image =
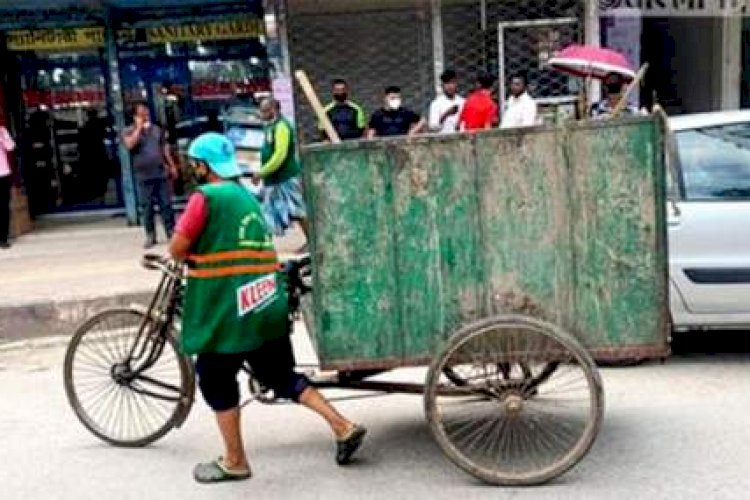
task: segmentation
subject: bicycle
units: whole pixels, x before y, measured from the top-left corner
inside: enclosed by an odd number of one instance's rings
[[[179,340],[184,282],[183,266],[167,258],[149,254],[141,262],[146,269],[162,271],[162,278],[147,308],[136,306],[108,309],[97,314],[84,323],[73,335],[66,352],[64,364],[64,383],[67,398],[77,417],[88,430],[107,443],[123,447],[143,447],[161,438],[171,430],[182,426],[188,417],[194,401],[196,382],[192,359],[179,351]],[[281,269],[286,278],[289,302],[289,333],[299,312],[301,296],[312,291],[309,282],[311,261],[308,255],[285,262]],[[244,365],[243,370],[247,375],[251,399],[267,403],[275,401],[274,395],[256,380],[249,365]]]

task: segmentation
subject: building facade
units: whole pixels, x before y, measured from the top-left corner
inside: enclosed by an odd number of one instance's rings
[[[88,209],[125,208],[130,221],[137,221],[135,189],[128,156],[118,148],[118,135],[129,120],[131,106],[141,101],[150,107],[154,118],[166,130],[177,160],[187,143],[230,106],[249,106],[257,94],[271,92],[272,80],[262,1],[203,1],[186,0],[86,2],[24,2],[24,8],[8,7],[0,8],[1,50],[5,101],[3,113],[20,147],[17,156],[28,204],[33,215]],[[184,189],[181,181],[174,184],[177,196]]]
[[[750,106],[750,24],[743,18],[659,18],[637,15],[603,18],[596,0],[87,0],[27,0],[22,6],[9,0],[0,0],[0,53],[4,104],[0,113],[19,143],[18,162],[31,213],[36,215],[79,210],[124,209],[130,222],[137,222],[136,195],[128,155],[119,147],[118,134],[129,123],[129,109],[135,102],[147,102],[155,118],[168,131],[175,158],[181,159],[190,140],[232,109],[242,112],[271,92],[281,100],[285,114],[295,119],[303,142],[317,141],[318,131],[313,111],[292,84],[293,69],[305,70],[326,101],[329,83],[336,77],[349,80],[353,96],[370,114],[379,107],[385,86],[400,85],[407,106],[423,115],[439,87],[439,74],[448,67],[458,71],[463,93],[470,91],[475,74],[487,70],[498,77],[497,99],[505,99],[508,76],[520,71],[528,77],[531,92],[544,107],[573,102],[581,89],[582,80],[550,71],[545,64],[555,51],[571,43],[603,44],[626,53],[635,67],[647,61],[651,65],[637,103],[648,105],[658,100],[672,114]],[[186,190],[183,181],[173,185],[178,196]]]

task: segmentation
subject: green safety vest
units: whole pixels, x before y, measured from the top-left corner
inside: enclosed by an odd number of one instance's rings
[[[286,288],[271,237],[266,225],[261,207],[254,197],[239,183],[227,181],[199,187],[199,191],[206,197],[209,217],[203,232],[193,247],[194,253],[187,259],[190,265],[185,296],[181,344],[183,351],[188,354],[205,353],[241,353],[258,349],[265,341],[288,334],[288,305]]]
[[[279,184],[299,175],[301,171],[301,167],[297,156],[296,147],[296,134],[293,126],[284,117],[280,117],[265,127],[264,132],[264,141],[261,150],[261,162],[263,166],[271,159],[276,149],[276,138],[277,128],[282,127],[286,128],[290,138],[288,150],[281,166],[264,180],[265,184],[272,185]]]

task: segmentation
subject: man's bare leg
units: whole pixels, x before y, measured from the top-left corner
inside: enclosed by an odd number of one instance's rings
[[[300,227],[303,232],[305,236],[306,241],[304,245],[298,249],[298,253],[304,253],[309,251],[309,241],[310,237],[309,226],[309,222],[307,218],[300,218],[295,220]]]
[[[355,428],[354,424],[340,414],[322,395],[318,390],[312,387],[308,387],[299,397],[299,402],[324,418],[329,424],[337,439],[343,438]]]
[[[244,446],[241,432],[240,421],[241,413],[239,407],[221,412],[216,412],[216,418],[225,446],[225,453],[223,457],[223,463],[228,469],[240,471],[245,471],[249,470],[249,466]]]

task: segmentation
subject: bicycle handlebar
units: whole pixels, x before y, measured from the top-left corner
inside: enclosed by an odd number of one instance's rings
[[[159,271],[163,273],[178,277],[180,273],[179,272],[180,267],[176,265],[176,262],[169,257],[157,254],[152,254],[148,253],[143,255],[141,260],[141,264],[145,269]]]

